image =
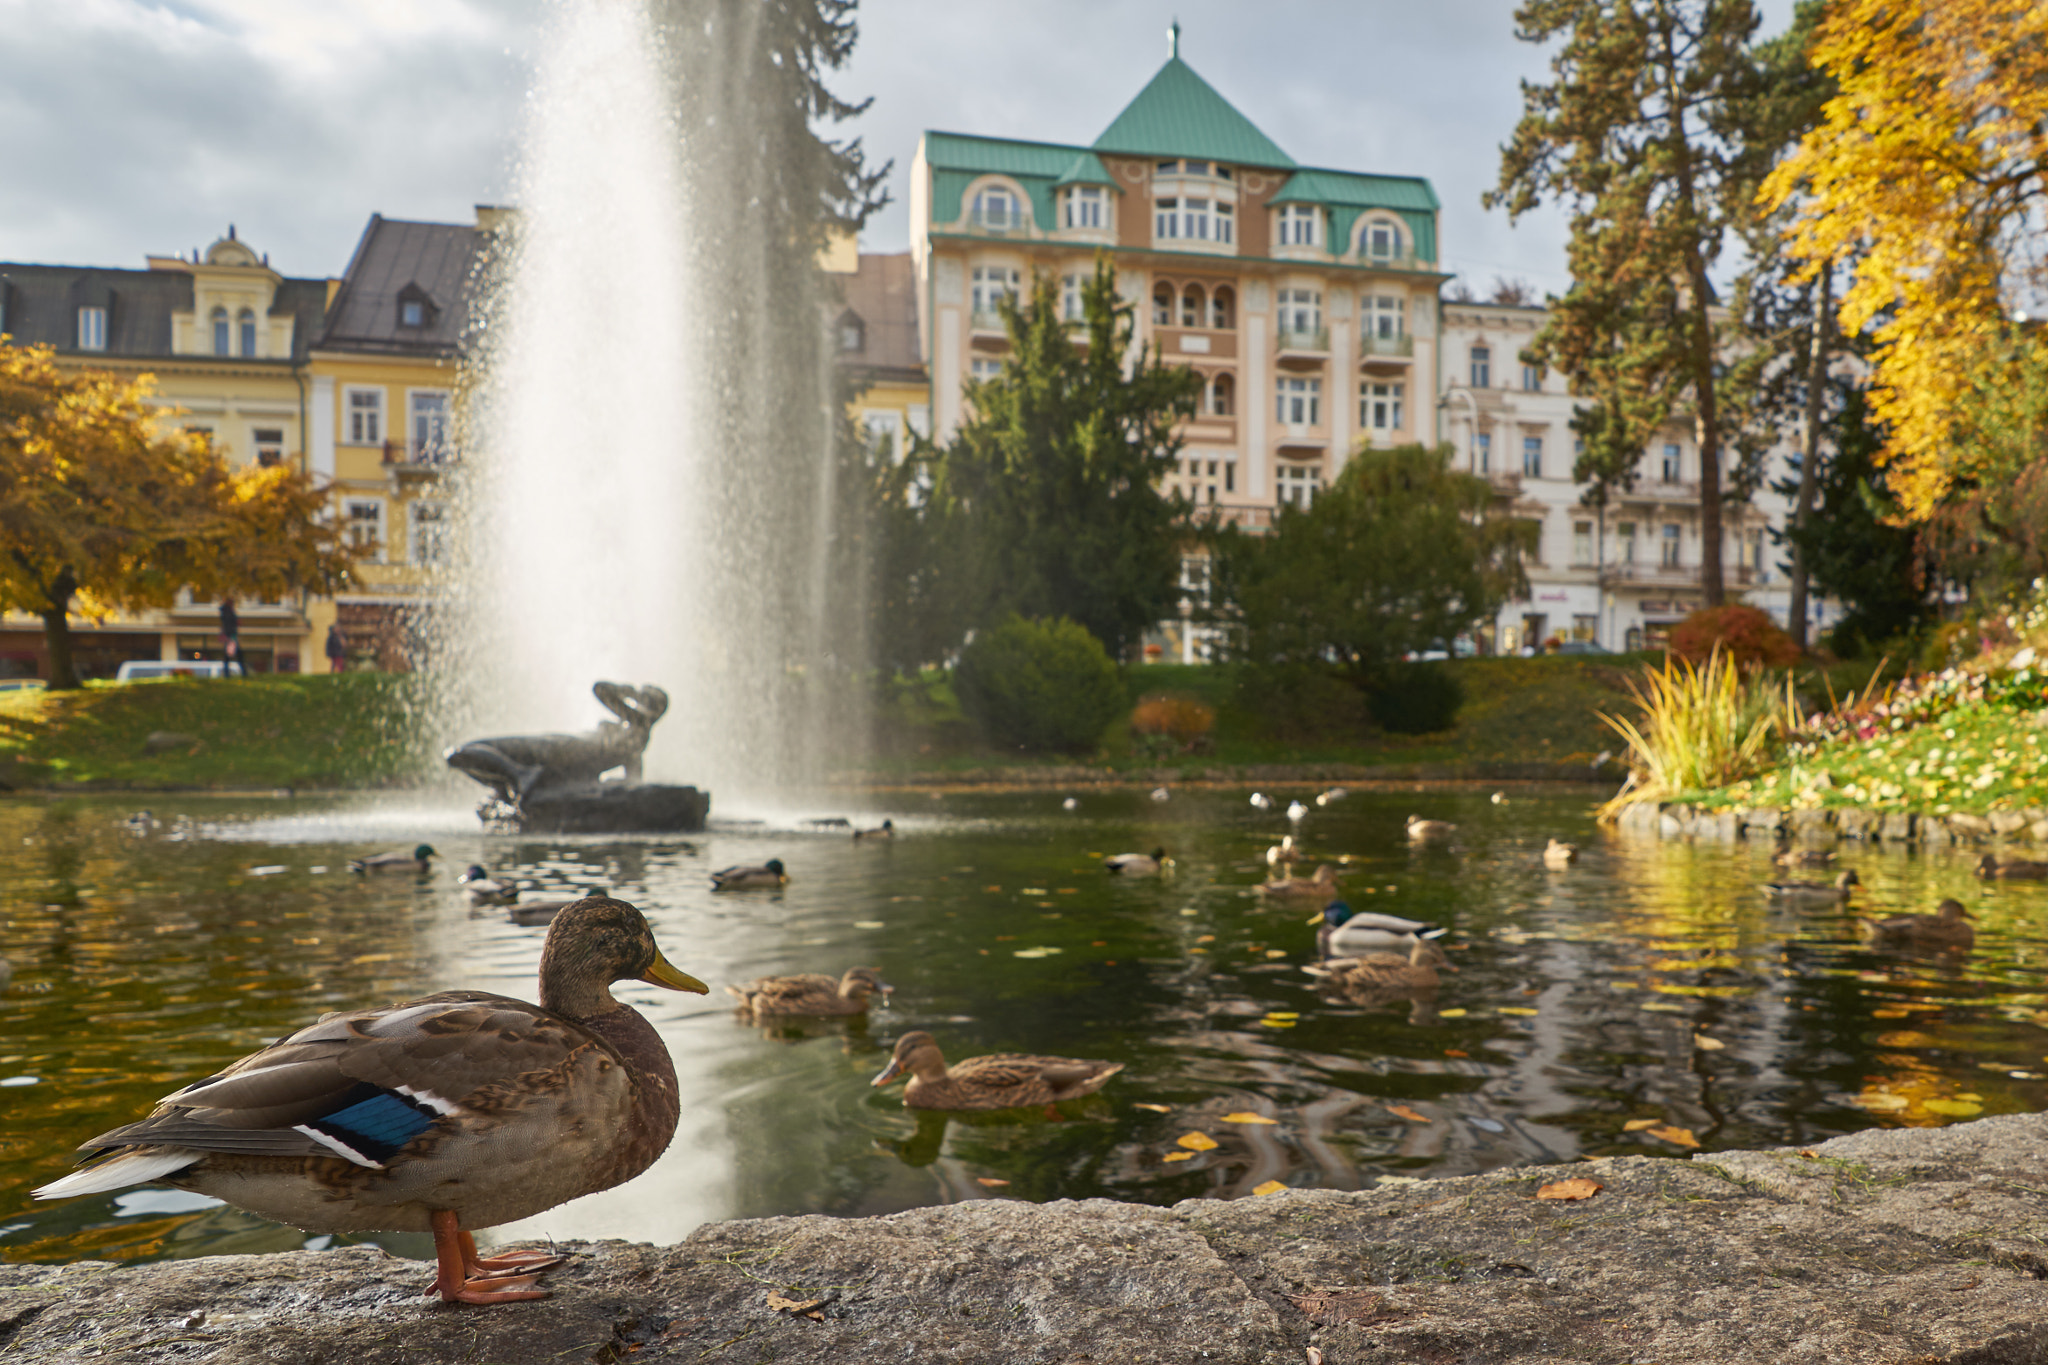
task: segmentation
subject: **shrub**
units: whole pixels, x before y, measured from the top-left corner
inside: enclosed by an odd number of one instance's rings
[[[1796,661],[1800,653],[1796,644],[1760,609],[1743,604],[1700,609],[1687,616],[1670,634],[1671,649],[1694,666],[1704,664],[1717,652],[1734,665],[1784,667]]]
[[[1031,751],[1079,751],[1093,748],[1107,725],[1123,710],[1125,696],[1116,667],[1100,643],[1083,627],[1069,619],[1029,620],[1013,615],[1000,626],[980,634],[963,652],[952,679],[962,710],[992,741]]]
[[[1601,818],[1612,818],[1627,804],[1724,786],[1756,773],[1768,762],[1776,739],[1800,723],[1798,702],[1788,679],[1783,692],[1760,679],[1744,680],[1742,669],[1717,650],[1699,668],[1683,658],[1672,658],[1662,667],[1646,668],[1643,685],[1630,684],[1641,711],[1640,724],[1601,713],[1601,719],[1627,742],[1631,776],[1623,791],[1601,808]]]
[[[1158,739],[1184,751],[1192,751],[1208,737],[1215,724],[1214,709],[1192,697],[1155,693],[1141,698],[1130,719],[1130,728],[1134,734]]]
[[[1368,707],[1375,722],[1386,731],[1403,734],[1429,734],[1451,729],[1465,698],[1463,683],[1453,671],[1436,662],[1413,661],[1396,664],[1366,692]]]

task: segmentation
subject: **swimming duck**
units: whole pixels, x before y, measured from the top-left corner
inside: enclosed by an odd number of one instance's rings
[[[1078,809],[1079,803],[1076,798],[1070,796],[1063,799],[1061,805],[1063,810],[1070,811]]]
[[[1434,990],[1439,984],[1438,967],[1448,967],[1448,960],[1432,939],[1417,937],[1406,953],[1376,952],[1305,966],[1303,970],[1345,991]]]
[[[1764,891],[1770,899],[1816,902],[1833,902],[1847,900],[1860,880],[1852,868],[1840,873],[1833,883],[1805,881],[1773,882],[1765,884]]]
[[[2031,880],[2048,878],[2048,862],[2021,860],[1999,861],[1994,855],[1986,853],[1975,867],[1976,876],[1986,879],[2026,879]]]
[[[741,1001],[740,1010],[758,1017],[785,1015],[851,1015],[866,1012],[871,994],[880,994],[886,999],[891,990],[874,967],[853,967],[837,980],[823,974],[797,974],[759,979],[744,986],[727,985],[727,990]]]
[[[1968,921],[1971,917],[1964,906],[1955,899],[1943,899],[1933,915],[1903,914],[1864,923],[1863,928],[1873,941],[1881,945],[1951,949],[1967,951],[1974,945],[1974,930]]]
[[[780,859],[771,859],[761,865],[737,865],[711,872],[714,891],[782,887],[790,880]]]
[[[1308,922],[1321,924],[1318,934],[1319,955],[1325,959],[1349,957],[1365,951],[1379,949],[1409,949],[1416,937],[1435,939],[1447,932],[1444,926],[1387,914],[1354,911],[1344,900],[1334,900],[1325,906],[1321,914]]]
[[[931,1034],[916,1030],[899,1039],[890,1063],[870,1084],[883,1087],[908,1072],[912,1075],[904,1097],[905,1106],[930,1109],[988,1110],[1045,1105],[1092,1093],[1123,1068],[1125,1063],[1017,1054],[993,1054],[969,1058],[949,1067]]]
[[[1772,860],[1774,865],[1785,867],[1824,867],[1833,863],[1836,855],[1832,850],[1788,848],[1775,853]]]
[[[510,904],[516,901],[518,893],[516,885],[490,877],[486,870],[480,864],[471,864],[458,879],[473,904],[480,905]]]
[[[1320,807],[1325,807],[1344,798],[1348,793],[1347,789],[1339,787],[1331,787],[1315,797],[1315,804]]]
[[[1255,808],[1262,810],[1269,809],[1273,803],[1271,798],[1260,792],[1253,792],[1249,798],[1249,804]]]
[[[611,983],[629,979],[702,994],[706,986],[665,961],[638,909],[609,897],[587,897],[563,912],[550,931],[539,965],[539,1006],[482,991],[446,992],[399,1004],[337,1012],[167,1097],[147,1118],[92,1138],[84,1167],[33,1192],[37,1198],[72,1197],[158,1181],[222,1199],[265,1218],[321,1233],[380,1230],[432,1232],[438,1257],[437,1291],[445,1301],[484,1304],[545,1297],[532,1280],[561,1259],[532,1251],[479,1256],[471,1232],[533,1215],[638,1176],[669,1146],[680,1111],[673,1065],[653,1025],[611,995]]]
[[[855,841],[870,840],[884,840],[893,838],[893,823],[891,819],[885,818],[880,826],[868,829],[855,829],[852,836]]]
[[[1504,791],[1496,791],[1491,795],[1490,800],[1491,804],[1498,805],[1504,805],[1509,803],[1510,799]]]
[[[1543,861],[1548,868],[1561,870],[1568,867],[1577,860],[1579,850],[1576,845],[1553,838],[1549,839],[1542,856]]]
[[[1452,837],[1458,828],[1455,824],[1439,820],[1427,820],[1411,814],[1406,823],[1406,833],[1411,842],[1421,844],[1444,842]]]
[[[1308,807],[1298,800],[1291,801],[1285,813],[1289,821],[1297,827],[1309,811]]]
[[[395,851],[374,854],[351,860],[348,865],[349,871],[360,874],[390,872],[406,872],[423,873],[430,870],[430,859],[438,855],[430,845],[421,843],[409,854]]]
[[[1158,847],[1150,854],[1128,853],[1111,856],[1105,859],[1103,865],[1106,871],[1114,875],[1141,877],[1157,874],[1171,863],[1162,847]]]
[[[1290,866],[1302,858],[1303,852],[1296,843],[1293,834],[1284,836],[1280,843],[1272,846],[1267,851],[1265,857],[1269,867]]]
[[[1164,803],[1170,799],[1170,793],[1168,788],[1162,786],[1151,790],[1150,799],[1155,802]]]
[[[1259,893],[1271,896],[1297,897],[1318,896],[1327,901],[1336,899],[1339,894],[1337,879],[1332,864],[1318,864],[1314,876],[1273,878],[1255,888]]]
[[[559,898],[514,903],[509,906],[507,917],[512,923],[527,927],[548,925],[567,907],[575,903],[575,898]]]

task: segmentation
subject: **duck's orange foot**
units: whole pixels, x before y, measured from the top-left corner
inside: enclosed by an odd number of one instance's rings
[[[564,1259],[537,1252],[514,1252],[492,1258],[479,1257],[471,1234],[461,1229],[455,1212],[436,1209],[429,1214],[437,1251],[437,1275],[427,1293],[438,1293],[444,1302],[482,1305],[547,1298],[549,1292],[532,1288],[539,1273]]]
[[[519,1301],[544,1299],[551,1296],[549,1291],[533,1289],[534,1276],[502,1275],[494,1277],[467,1281],[451,1287],[437,1280],[430,1292],[438,1292],[444,1302],[483,1305]]]
[[[465,1267],[469,1280],[491,1279],[509,1275],[537,1275],[565,1264],[569,1258],[565,1255],[530,1250],[509,1252],[472,1258]]]

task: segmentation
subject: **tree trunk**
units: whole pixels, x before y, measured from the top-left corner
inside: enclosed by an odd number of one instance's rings
[[[1809,523],[1817,478],[1831,320],[1831,266],[1824,264],[1817,284],[1805,410],[1805,437],[1799,483],[1792,518],[1793,531],[1788,633],[1803,652],[1808,646],[1808,603],[1809,575],[1802,534]]]
[[[62,600],[64,604],[47,608],[39,613],[43,622],[47,650],[50,662],[50,676],[46,685],[52,690],[75,689],[81,685],[73,663],[71,638],[68,626],[68,593]]]

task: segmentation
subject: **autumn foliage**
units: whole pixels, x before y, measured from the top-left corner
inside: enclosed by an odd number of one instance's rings
[[[1140,699],[1131,717],[1130,728],[1135,734],[1162,737],[1185,749],[1190,748],[1209,735],[1215,724],[1214,708],[1192,698],[1167,694],[1152,694]]]
[[[1782,667],[1797,661],[1800,651],[1790,637],[1761,609],[1740,604],[1696,610],[1672,630],[1670,637],[1671,650],[1696,666],[1710,659],[1717,649],[1724,658],[1736,665]]]

